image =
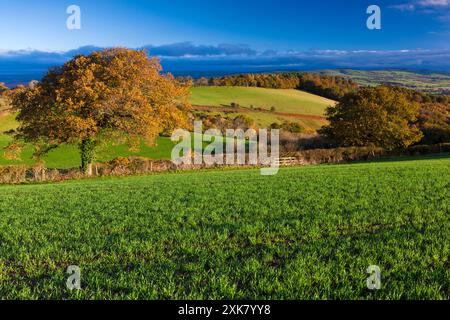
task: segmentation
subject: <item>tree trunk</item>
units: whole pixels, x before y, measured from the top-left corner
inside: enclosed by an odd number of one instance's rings
[[[85,170],[86,175],[91,176],[93,175],[93,164],[91,163],[90,162],[87,166],[86,172]]]
[[[93,172],[92,167],[92,163],[94,159],[95,152],[95,144],[94,140],[90,139],[85,139],[80,143],[81,163],[81,169],[86,175],[91,176]]]

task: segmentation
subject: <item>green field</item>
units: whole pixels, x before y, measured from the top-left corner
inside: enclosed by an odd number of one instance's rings
[[[325,108],[336,103],[333,101],[322,97],[297,90],[291,89],[273,89],[246,87],[212,87],[193,87],[191,90],[192,95],[190,100],[193,105],[210,106],[229,106],[232,102],[237,103],[246,108],[250,108],[251,106],[269,110],[274,106],[277,112],[323,116]]]
[[[253,119],[259,128],[269,128],[272,123],[276,122],[281,123],[284,121],[291,121],[299,123],[302,127],[313,131],[328,123],[326,120],[311,119],[305,118],[299,118],[287,116],[280,115],[276,115],[266,112],[250,111],[243,114]],[[213,115],[219,115],[223,117],[228,117],[232,118],[242,114],[235,112],[230,113],[210,111],[208,114]]]
[[[221,172],[201,172],[66,182],[58,184],[0,186],[0,296],[4,299],[40,298],[119,299],[290,299],[448,299],[450,272],[448,261],[450,253],[450,196],[449,192],[450,158],[319,166],[283,169],[275,176],[261,176],[258,169]],[[65,286],[67,275],[64,270],[70,265],[78,265],[81,269],[81,291],[71,293]],[[366,270],[369,265],[378,265],[381,269],[382,284],[380,290],[372,291],[366,288]]]
[[[140,156],[153,159],[170,159],[174,144],[169,137],[159,137],[156,142],[156,146],[150,147],[142,143],[139,152],[134,152],[130,151],[128,145],[119,145],[109,144],[100,148],[97,155],[97,161],[102,162],[108,161],[120,156],[122,157],[133,156]],[[12,140],[10,136],[3,134],[3,132],[12,129],[16,127],[15,115],[11,114],[0,116],[0,165],[10,165],[23,164],[29,166],[36,162],[32,159],[33,147],[30,145],[26,146],[22,152],[20,159],[5,159],[3,148]],[[71,145],[63,145],[53,150],[43,158],[48,168],[57,168],[62,169],[79,167],[81,162],[79,152],[77,146]]]
[[[170,137],[158,137],[155,146],[148,146],[142,142],[139,151],[131,151],[128,145],[124,144],[116,145],[118,144],[109,143],[98,148],[96,162],[106,162],[114,159],[118,157],[122,157],[137,156],[152,159],[162,159],[167,160],[171,159],[171,153],[175,143],[171,141]],[[11,137],[2,133],[16,127],[15,115],[11,114],[0,116],[0,166],[5,165],[22,165],[31,166],[36,161],[32,159],[33,149],[32,145],[27,145],[22,151],[20,159],[9,159],[5,157],[4,148],[11,142]],[[56,168],[61,169],[78,168],[81,164],[80,155],[77,146],[73,145],[62,145],[57,148],[49,152],[43,159],[47,168]],[[203,142],[205,147],[210,143]]]

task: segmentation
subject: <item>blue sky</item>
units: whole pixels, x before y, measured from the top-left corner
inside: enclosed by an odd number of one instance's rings
[[[12,49],[67,50],[87,45],[106,46],[119,45],[133,47],[167,44],[190,41],[195,43],[212,45],[221,43],[244,44],[260,50],[271,49],[275,50],[344,49],[379,49],[448,48],[450,37],[450,0],[393,0],[389,1],[367,0],[229,0],[225,1],[211,0],[73,0],[69,1],[53,0],[0,0],[0,27],[3,31],[0,37],[0,49]],[[371,31],[366,28],[366,8],[371,4],[378,4],[382,10],[382,31]],[[71,4],[79,5],[82,11],[82,29],[74,31],[65,29],[66,9]]]
[[[150,48],[150,52],[162,56],[163,65],[176,66],[187,71],[187,64],[200,66],[217,61],[229,61],[224,65],[215,68],[255,64],[255,58],[261,67],[293,66],[342,67],[383,67],[383,60],[387,61],[386,67],[406,67],[450,69],[450,62],[446,62],[450,55],[450,0],[226,0],[44,0],[0,0],[0,75],[5,66],[10,67],[14,59],[29,63],[47,61],[48,65],[68,58],[73,52],[47,56],[46,52],[67,51],[86,46],[106,47],[121,46],[136,48]],[[366,26],[366,8],[372,4],[380,5],[382,12],[382,30],[368,30]],[[81,30],[70,30],[66,29],[67,7],[74,4],[81,8]],[[20,50],[27,49],[28,56]],[[82,53],[90,48],[81,48]]]

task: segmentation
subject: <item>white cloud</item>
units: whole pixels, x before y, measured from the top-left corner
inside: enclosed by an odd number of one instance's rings
[[[450,4],[450,0],[420,0],[418,5],[431,7],[436,7],[449,6]]]
[[[166,71],[177,73],[226,71],[230,73],[291,69],[329,69],[346,67],[351,68],[393,68],[422,69],[450,71],[450,48],[446,50],[405,49],[399,50],[322,50],[300,51],[291,50],[287,51],[257,51],[245,46],[198,46],[174,44],[162,47],[148,46],[151,55],[159,53]],[[0,53],[0,81],[4,74],[13,72],[25,74],[31,70],[40,70],[43,74],[49,66],[60,65],[74,55],[100,49],[96,47],[85,47],[62,53],[54,53],[39,51],[9,51]]]
[[[416,7],[414,4],[410,3],[405,3],[403,4],[393,5],[389,6],[389,8],[398,9],[396,10],[405,11],[413,11],[417,8]]]
[[[448,25],[450,21],[450,0],[408,0],[410,1],[400,3],[393,5],[389,6],[388,8],[394,9],[402,12],[406,12],[429,16],[438,22],[444,25]]]
[[[405,11],[414,11],[418,9],[419,9],[423,10],[424,8],[433,9],[446,8],[444,7],[450,6],[450,0],[413,0],[415,1],[410,1],[402,3],[389,6],[389,8],[398,9],[396,10]],[[428,11],[431,12],[435,12],[433,11]]]

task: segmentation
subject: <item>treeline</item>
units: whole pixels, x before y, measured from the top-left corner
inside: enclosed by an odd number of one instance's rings
[[[322,96],[334,100],[338,100],[348,93],[358,89],[358,84],[352,80],[337,76],[328,76],[311,73],[274,73],[270,74],[247,74],[233,75],[211,78],[201,78],[193,80],[194,85],[201,86],[235,86],[254,87],[278,89],[297,89]]]
[[[253,119],[245,115],[238,115],[234,117],[224,116],[216,114],[216,115],[201,112],[195,115],[195,120],[202,121],[202,125],[204,130],[213,129],[218,129],[223,134],[225,134],[227,129],[243,129],[244,131],[250,129],[256,129],[257,127]]]
[[[233,130],[242,129],[245,131],[249,129],[253,129],[257,130],[258,126],[253,119],[246,115],[241,114],[236,116],[232,116],[199,112],[195,114],[195,121],[202,121],[202,125],[204,130],[213,129],[217,129],[223,133],[221,134],[226,134],[226,129],[235,129]],[[285,120],[282,123],[275,122],[270,125],[270,129],[277,129],[284,133],[290,133],[299,134],[304,132],[304,128],[298,123]]]
[[[415,124],[420,130],[423,136],[419,143],[428,145],[431,144],[446,143],[450,142],[450,95],[440,95],[427,93],[400,87],[393,87],[401,94],[405,95],[411,103],[415,103],[419,104],[419,112]]]
[[[347,94],[334,106],[328,108],[326,113],[329,124],[319,130],[319,134],[340,146],[346,147],[351,146],[372,146],[381,147],[388,150],[407,148],[411,145],[422,144],[434,144],[450,142],[450,104],[449,97],[444,95],[435,96],[403,88],[382,85],[377,87],[361,87],[358,91]]]

